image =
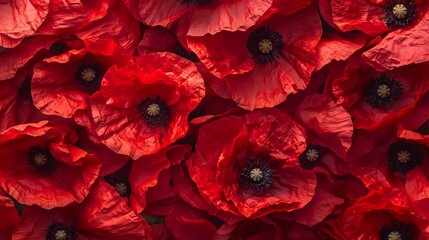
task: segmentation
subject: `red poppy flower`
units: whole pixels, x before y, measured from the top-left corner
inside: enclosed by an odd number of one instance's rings
[[[114,173],[105,176],[105,180],[115,189],[120,196],[125,197],[130,200],[129,201],[130,208],[139,213],[143,211],[146,205],[146,193],[150,187],[156,186],[158,180],[158,176],[162,170],[167,169],[170,165],[170,163],[179,162],[186,158],[190,151],[190,145],[172,145],[153,155],[141,157],[135,161],[130,161],[123,167]]]
[[[0,14],[2,23],[0,27],[0,46],[11,48],[19,44],[23,38],[33,35],[45,20],[48,14],[49,8],[49,0],[36,1],[34,0],[18,0],[14,1],[0,1]]]
[[[142,2],[134,0],[123,0],[133,14],[145,24],[151,26],[161,26],[168,27],[176,20],[189,11],[189,17],[191,20],[189,33],[194,36],[202,36],[206,34],[214,34],[223,30],[231,31],[244,30],[254,25],[268,10],[273,5],[273,0],[235,0],[229,1],[193,0],[170,0],[162,1],[150,0]]]
[[[31,205],[35,204],[48,209],[66,205],[75,202],[82,202],[87,195],[92,184],[98,176],[101,164],[97,156],[88,153],[72,144],[78,139],[69,128],[62,126],[54,126],[45,120],[39,123],[18,125],[8,129],[0,134],[0,151],[3,160],[0,163],[0,184],[5,191],[19,202],[27,205]]]
[[[112,66],[103,79],[100,94],[93,95],[90,100],[94,128],[101,142],[117,153],[125,154],[135,159],[155,153],[185,135],[188,129],[187,116],[198,105],[205,93],[203,80],[193,63],[174,54],[168,53],[154,53],[135,58],[134,64],[123,67]]]
[[[412,28],[401,29],[390,33],[385,37],[373,48],[363,53],[363,55],[370,65],[377,69],[386,69],[391,70],[398,67],[411,64],[415,64],[429,61],[429,52],[427,46],[429,41],[427,36],[429,21],[429,10],[418,23]],[[429,9],[429,4],[426,3],[427,9]]]
[[[111,2],[108,9],[107,14],[100,19],[92,21],[90,17],[86,19],[90,22],[84,28],[76,30],[71,33],[84,40],[101,41],[108,39],[115,41],[131,54],[134,53],[141,37],[140,24],[129,12],[126,6],[120,1],[114,1],[108,0]],[[102,1],[98,1],[93,4],[103,4]]]
[[[350,0],[343,1],[341,0],[323,0],[321,4],[323,6],[322,10],[327,11],[321,15],[327,16],[328,22],[332,22],[339,30],[344,31],[359,30],[371,36],[379,35],[389,30],[389,28],[395,29],[403,27],[412,26],[417,22],[421,21],[422,16],[426,13],[429,8],[429,6],[424,0],[392,0],[372,1],[358,2]]]
[[[259,111],[255,111],[241,117],[237,116],[226,117],[208,124],[201,127],[196,145],[196,151],[187,162],[189,173],[204,198],[220,210],[232,213],[238,216],[253,217],[263,216],[274,211],[289,211],[300,209],[310,201],[315,194],[316,177],[313,172],[303,169],[299,165],[298,157],[305,147],[305,134],[300,126],[287,115],[275,109],[264,109]]]
[[[312,6],[290,15],[282,15],[281,11],[245,31],[230,32],[224,31],[212,35],[194,36],[188,32],[186,38],[187,46],[196,53],[200,60],[214,76],[224,79],[233,99],[240,107],[250,110],[258,108],[275,106],[285,100],[287,95],[305,88],[310,80],[310,76],[316,66],[315,57],[315,49],[320,39],[322,32],[321,22],[316,7]],[[184,20],[180,32],[187,32],[182,29],[188,29]]]
[[[84,49],[80,50],[72,50],[66,53],[46,59],[38,63],[34,68],[33,78],[31,82],[31,93],[35,106],[43,113],[49,115],[56,115],[65,118],[70,118],[79,110],[87,109],[87,97],[95,92],[99,90],[102,78],[104,74],[110,66],[115,64],[121,66],[125,65],[131,61],[131,57],[126,54],[122,48],[115,43],[110,41],[105,40],[95,42],[86,40]]]
[[[266,217],[262,217],[254,220],[245,220],[240,222],[236,224],[230,225],[226,223],[219,227],[216,233],[216,239],[223,240],[233,239],[240,240],[264,240],[269,239],[276,240],[280,240],[282,232],[279,224],[272,220]]]
[[[20,220],[20,217],[16,208],[15,207],[14,203],[11,199],[7,197],[5,192],[1,189],[0,190],[0,212],[2,216],[0,219],[0,239],[4,239],[7,240],[11,239],[12,234],[14,229]]]
[[[150,229],[145,220],[129,208],[125,200],[115,193],[115,191],[102,181],[97,181],[94,185],[86,200],[79,205],[73,204],[63,208],[57,208],[49,210],[45,210],[35,206],[24,208],[21,221],[15,230],[12,238],[18,240],[31,239],[85,239],[97,240],[110,239],[114,240],[131,239],[129,240],[151,239]]]
[[[429,86],[424,79],[427,63],[415,65],[406,66],[389,71],[380,72],[375,70],[369,66],[359,57],[352,57],[349,60],[343,76],[337,77],[334,81],[332,87],[333,93],[337,99],[337,102],[346,108],[354,118],[354,124],[356,128],[365,129],[378,129],[387,127],[393,125],[402,117],[413,108],[424,93],[427,92]]]
[[[345,210],[343,218],[343,227],[346,235],[346,239],[426,239],[429,237],[429,221],[422,216],[415,214],[412,210],[403,191],[395,189],[382,189],[372,191],[367,195],[361,198],[352,206]]]

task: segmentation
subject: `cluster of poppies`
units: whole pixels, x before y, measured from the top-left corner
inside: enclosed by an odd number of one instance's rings
[[[106,240],[172,239],[187,240],[295,240],[402,240],[429,239],[429,78],[429,2],[424,0],[54,0],[0,0],[0,240]]]

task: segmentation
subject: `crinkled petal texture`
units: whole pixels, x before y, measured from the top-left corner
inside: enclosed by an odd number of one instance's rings
[[[300,121],[307,130],[314,131],[318,137],[318,140],[334,152],[343,159],[346,159],[346,153],[352,144],[353,124],[350,114],[342,107],[333,102],[331,98],[327,95],[318,94],[314,94],[306,97],[297,108],[296,113],[297,116]]]
[[[19,44],[23,38],[30,36],[35,33],[45,20],[48,14],[50,0],[17,0],[13,1],[0,1],[0,20],[1,24],[0,29],[0,46],[11,48]]]
[[[217,77],[224,79],[231,93],[231,97],[240,107],[250,110],[258,108],[275,106],[285,100],[288,94],[293,93],[305,88],[310,80],[310,76],[316,66],[315,59],[315,49],[322,34],[321,22],[315,5],[288,16],[275,14],[268,19],[244,32],[221,32],[214,35],[206,35],[202,37],[187,36],[187,41],[189,48],[196,53],[203,64],[207,67],[209,71]],[[250,34],[260,26],[268,26],[270,30],[279,32],[282,36],[284,47],[277,58],[272,63],[262,64],[256,63],[249,53],[247,46],[247,40]]]
[[[169,167],[170,163],[179,162],[186,158],[189,154],[191,150],[191,145],[172,145],[153,155],[143,157],[135,161],[132,166],[129,178],[129,181],[132,188],[130,199],[130,206],[134,211],[138,213],[143,211],[146,205],[146,193],[150,187],[152,187],[156,185],[158,181],[158,177],[161,171]]]
[[[34,73],[31,85],[31,93],[35,106],[43,113],[47,115],[54,115],[66,118],[71,118],[78,110],[87,109],[87,97],[95,91],[99,89],[101,80],[104,74],[111,65],[125,65],[131,62],[131,56],[127,56],[126,52],[119,45],[112,41],[108,40],[101,40],[97,41],[86,41],[84,50],[72,50],[64,54],[45,59],[37,64],[34,68]],[[80,83],[85,68],[93,70],[93,80],[86,85]]]
[[[6,192],[5,194],[1,188],[0,191],[0,212],[2,216],[0,219],[0,239],[11,239],[11,236],[14,229],[17,225],[20,220],[20,217],[16,208],[15,207],[14,202],[10,198],[6,196]]]
[[[17,125],[6,130],[0,135],[0,153],[2,157],[2,161],[0,161],[0,168],[2,173],[0,177],[0,184],[5,191],[19,202],[28,205],[37,205],[47,209],[64,206],[74,202],[82,202],[88,194],[92,184],[98,176],[101,165],[99,158],[93,154],[89,154],[83,150],[72,145],[77,139],[71,130],[67,128],[59,126],[54,126],[47,121],[43,121],[38,123]],[[44,156],[47,158],[48,164],[51,168],[46,171],[41,172],[35,170],[36,163],[37,151],[35,156],[30,150],[34,147],[39,147],[50,152],[52,158],[44,152]]]
[[[429,49],[426,47],[429,43],[429,10],[424,16],[421,21],[412,28],[404,28],[390,33],[379,43],[374,47],[363,53],[363,55],[371,66],[377,69],[386,69],[391,70],[397,67],[425,62],[429,61]]]
[[[305,134],[300,126],[284,113],[275,109],[263,109],[255,111],[243,116],[230,116],[210,123],[201,127],[196,145],[196,150],[186,163],[191,177],[197,186],[201,196],[220,210],[232,213],[236,215],[253,218],[263,216],[274,211],[290,211],[301,208],[309,202],[315,194],[316,178],[315,173],[299,168],[298,156],[305,148]],[[245,165],[249,163],[249,159],[261,156],[262,161],[271,166],[273,180],[267,187],[266,191],[256,193],[253,188],[248,188],[239,180]]]
[[[400,118],[413,109],[424,93],[428,91],[429,84],[424,79],[426,69],[429,65],[425,63],[414,65],[405,66],[391,71],[379,72],[369,66],[359,57],[351,57],[345,70],[344,76],[338,77],[333,81],[332,88],[333,93],[336,98],[338,103],[348,110],[350,114],[354,117],[354,124],[356,128],[363,129],[379,129],[394,125]],[[392,77],[401,84],[403,89],[387,107],[378,107],[372,106],[369,102],[368,92],[371,90],[371,80],[375,78],[380,78],[383,74]]]
[[[363,32],[368,35],[373,36],[380,34],[388,30],[385,22],[384,15],[384,1],[368,0],[359,1],[347,0],[330,0],[331,4],[332,18],[333,22],[340,30],[345,32],[347,31],[358,30]]]
[[[198,105],[205,93],[204,83],[202,77],[197,70],[195,64],[172,53],[154,53],[135,58],[134,64],[123,67],[111,67],[102,81],[101,94],[94,94],[90,100],[92,116],[95,130],[101,142],[117,153],[128,155],[134,159],[155,153],[185,135],[188,129],[187,116]],[[149,126],[139,107],[140,103],[147,99],[156,99],[159,98],[164,101],[168,108],[169,120],[160,126]]]
[[[410,224],[412,233],[412,239],[427,239],[428,230],[427,228],[429,223],[427,219],[420,217],[412,211],[404,191],[397,189],[381,189],[372,191],[365,196],[358,199],[354,205],[345,210],[342,222],[347,239],[372,239],[370,240],[380,239],[380,231],[384,225],[390,225],[394,219],[405,224]]]
[[[26,207],[23,211],[23,216],[21,221],[14,232],[13,239],[21,240],[28,239],[45,239],[48,227],[55,221],[70,226],[75,226],[78,238],[85,240],[99,240],[108,239],[117,240],[128,239],[132,240],[151,239],[151,234],[150,229],[145,220],[139,215],[135,213],[128,207],[125,199],[121,197],[108,185],[102,181],[97,181],[92,188],[91,192],[82,204],[78,205],[72,205],[62,208],[57,208],[50,210],[45,210],[34,206],[30,207]]]
[[[215,239],[222,240],[236,239],[245,240],[267,240],[265,239],[280,240],[281,238],[281,229],[278,223],[269,218],[263,217],[253,220],[246,220],[232,225],[225,223],[217,230]]]

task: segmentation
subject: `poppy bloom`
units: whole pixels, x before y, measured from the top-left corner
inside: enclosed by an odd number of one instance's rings
[[[349,208],[345,210],[342,220],[343,228],[347,239],[377,239],[386,240],[399,239],[403,240],[414,239],[427,239],[429,235],[428,229],[429,221],[413,212],[409,203],[403,191],[396,189],[383,189],[371,191],[366,195],[357,200],[355,204]]]
[[[125,200],[115,193],[115,191],[102,181],[97,181],[94,185],[85,201],[78,205],[72,204],[62,208],[56,208],[47,210],[34,206],[24,208],[21,221],[15,230],[13,235],[13,239],[21,240],[28,239],[50,239],[48,240],[69,239],[73,240],[80,239],[91,239],[95,240],[110,239],[114,240],[127,239],[133,240],[142,239],[151,239],[150,229],[145,220],[140,216],[132,211],[127,205]]]
[[[350,0],[343,1],[339,0],[323,0],[321,5],[324,6],[323,10],[328,12],[321,15],[328,16],[328,22],[331,22],[340,30],[344,32],[354,30],[359,30],[371,36],[379,35],[391,29],[413,26],[420,21],[429,8],[429,5],[424,0],[384,0],[376,2],[372,1],[358,2]]]
[[[146,25],[155,26],[159,25],[165,27],[169,27],[176,20],[188,12],[191,20],[190,27],[190,34],[196,36],[202,36],[206,34],[214,34],[223,30],[230,31],[242,31],[254,25],[269,9],[273,4],[273,0],[233,0],[229,1],[197,0],[170,0],[162,1],[150,0],[142,2],[135,0],[123,0],[130,10],[130,12]]]
[[[429,55],[428,48],[424,47],[428,45],[428,36],[427,38],[429,19],[429,11],[427,11],[420,21],[414,27],[401,29],[390,33],[386,36],[374,47],[363,53],[364,57],[370,65],[377,69],[385,69],[390,70],[402,66],[421,63],[429,61]],[[429,4],[426,2],[427,9],[429,9]]]
[[[117,153],[128,155],[134,159],[155,153],[185,135],[188,129],[187,117],[192,110],[198,105],[205,93],[203,80],[193,63],[172,53],[154,53],[135,58],[135,63],[122,67],[112,66],[104,77],[100,93],[93,95],[90,99],[91,110],[94,128],[101,142]]]
[[[426,63],[401,67],[390,71],[385,71],[381,72],[374,69],[365,63],[362,58],[354,56],[350,58],[344,72],[344,76],[337,77],[333,82],[332,87],[333,94],[337,98],[337,102],[350,112],[354,119],[354,124],[356,128],[363,129],[379,129],[394,125],[397,121],[413,108],[424,93],[427,92],[429,85],[424,81],[424,77],[428,64]]]
[[[12,233],[14,229],[20,220],[20,217],[16,208],[15,207],[14,202],[8,197],[7,197],[5,192],[1,189],[0,190],[0,212],[2,216],[0,219],[0,239],[4,239],[6,240],[11,239]]]
[[[306,87],[310,79],[310,75],[316,67],[315,56],[315,49],[322,34],[322,25],[316,7],[311,6],[289,15],[283,15],[281,10],[267,19],[244,31],[237,31],[233,32],[223,31],[213,35],[195,36],[191,34],[186,35],[186,45],[197,55],[200,60],[215,77],[224,80],[233,100],[241,107],[248,110],[258,108],[275,106],[285,100],[288,95]],[[186,20],[179,26],[180,32],[187,32]]]
[[[49,0],[36,1],[28,0],[19,0],[15,1],[0,1],[0,14],[2,23],[0,27],[0,46],[11,48],[19,44],[23,38],[33,35],[45,20],[48,15],[49,7]]]
[[[158,176],[161,171],[168,168],[171,162],[179,162],[186,158],[190,151],[190,145],[172,145],[167,147],[155,154],[139,158],[135,161],[131,160],[119,170],[114,173],[105,176],[105,180],[114,188],[119,195],[128,199],[131,210],[132,208],[137,214],[143,211],[146,205],[146,193],[150,187],[156,186],[158,180]]]
[[[35,106],[43,113],[47,115],[56,115],[65,118],[70,118],[79,110],[83,110],[87,108],[87,97],[100,89],[101,81],[105,73],[110,66],[116,64],[121,66],[130,62],[132,58],[127,55],[122,48],[112,41],[105,40],[103,41],[85,41],[85,49],[77,50],[72,50],[66,53],[60,55],[45,59],[37,64],[34,68],[33,78],[31,82],[31,93]]]
[[[72,145],[77,139],[70,128],[63,126],[55,126],[47,121],[43,121],[38,123],[17,125],[6,130],[0,134],[0,152],[3,160],[0,163],[0,184],[5,191],[19,202],[28,205],[37,205],[47,209],[66,205],[75,202],[82,202],[87,195],[92,184],[98,176],[101,165],[99,158],[93,154],[89,154],[83,150]]]
[[[207,201],[218,209],[238,216],[254,218],[263,216],[274,211],[290,211],[302,208],[311,200],[315,193],[316,181],[316,176],[313,172],[303,169],[299,165],[298,156],[305,150],[305,134],[301,126],[296,123],[287,114],[275,109],[263,109],[241,116],[229,116],[212,122],[201,127],[199,133],[197,142],[195,146],[196,150],[187,162],[190,176],[196,184],[200,193]]]
[[[266,217],[262,217],[254,220],[245,220],[235,224],[231,225],[226,223],[219,227],[216,233],[216,239],[220,239],[225,240],[232,239],[247,240],[245,239],[263,240],[265,239],[280,240],[282,232],[279,224],[271,219]]]

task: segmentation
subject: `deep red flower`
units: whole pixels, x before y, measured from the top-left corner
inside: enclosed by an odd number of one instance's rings
[[[112,65],[116,65],[123,66],[131,62],[131,56],[128,56],[120,46],[112,41],[105,40],[103,41],[86,41],[84,50],[72,50],[66,53],[60,55],[45,59],[37,64],[34,68],[33,78],[31,82],[31,93],[35,106],[43,113],[49,115],[56,115],[65,118],[71,118],[79,110],[83,110],[87,108],[87,97],[100,89],[101,82],[104,75],[108,68]]]
[[[18,0],[14,1],[0,1],[0,17],[1,21],[0,32],[0,46],[11,48],[19,44],[23,38],[33,35],[45,20],[48,14],[50,0],[44,0],[40,1],[34,0]]]
[[[102,181],[97,181],[94,185],[88,197],[79,205],[74,204],[61,208],[56,208],[49,210],[45,210],[35,206],[23,208],[22,220],[14,231],[13,238],[17,240],[34,239],[57,239],[58,235],[68,237],[65,239],[100,240],[108,239],[117,240],[128,239],[132,240],[151,239],[151,234],[150,229],[145,220],[139,215],[133,212],[127,205],[126,201],[122,198],[108,185]]]
[[[186,45],[197,55],[200,60],[214,76],[224,80],[233,100],[241,107],[250,110],[258,108],[275,106],[285,100],[287,95],[295,92],[306,87],[310,79],[310,75],[316,67],[315,56],[315,49],[322,34],[321,22],[315,6],[311,6],[303,10],[283,15],[281,10],[267,19],[244,31],[227,32],[223,31],[213,35],[195,36],[188,32],[185,20],[179,28],[181,32],[186,33]]]
[[[273,4],[273,0],[231,0],[227,1],[223,0],[168,0],[164,1],[148,0],[143,2],[135,0],[123,0],[133,14],[145,24],[151,26],[159,26],[169,27],[176,20],[186,13],[190,13],[188,17],[191,20],[189,33],[194,36],[202,36],[206,34],[214,34],[223,30],[230,31],[242,31],[254,25],[268,10]]]
[[[416,64],[429,61],[429,52],[427,47],[429,39],[428,35],[429,29],[428,30],[429,22],[429,11],[427,11],[420,21],[414,27],[401,29],[390,33],[385,37],[373,48],[363,53],[363,55],[370,65],[377,69],[386,69],[391,70],[398,67],[412,64]],[[427,4],[429,10],[429,4]]]
[[[282,232],[279,224],[267,217],[264,217],[253,220],[245,220],[240,222],[236,224],[230,225],[226,223],[219,227],[216,233],[216,239],[223,240],[227,240],[231,239],[238,240],[264,240],[269,239],[276,240],[280,240]]]
[[[155,154],[139,158],[135,161],[131,161],[116,172],[109,175],[105,176],[105,180],[116,190],[119,195],[128,199],[131,210],[132,209],[137,213],[141,212],[145,209],[146,203],[146,193],[150,187],[152,187],[156,185],[158,181],[158,176],[162,170],[167,169],[171,164],[180,162],[188,156],[191,148],[189,145],[171,145]]]
[[[361,198],[352,206],[345,210],[342,224],[346,235],[346,239],[396,239],[419,239],[423,240],[429,238],[429,222],[424,216],[420,216],[412,211],[405,195],[403,191],[395,189],[381,189],[372,191],[367,195]]]
[[[357,30],[361,31],[371,36],[375,36],[393,29],[404,27],[406,28],[414,26],[419,22],[426,13],[429,8],[429,5],[424,0],[392,0],[370,1],[364,1],[360,2],[349,0],[344,1],[340,0],[323,0],[321,4],[323,12],[322,14],[327,20],[327,22],[333,24],[333,26],[344,32],[348,31]]]
[[[11,239],[12,233],[14,229],[20,220],[20,217],[16,208],[15,207],[14,202],[8,197],[7,197],[5,192],[1,189],[0,190],[0,213],[2,217],[0,219],[0,239],[9,240]]]
[[[196,151],[187,162],[190,175],[204,199],[219,209],[240,216],[255,218],[259,216],[263,216],[274,211],[290,211],[302,208],[315,195],[316,177],[313,172],[303,169],[299,165],[298,157],[305,147],[305,134],[300,126],[287,115],[278,110],[272,109],[264,109],[259,111],[255,111],[243,116],[234,116],[226,117],[208,124],[201,127],[196,145]]]
[[[394,125],[397,121],[413,108],[424,93],[428,91],[429,84],[423,79],[426,73],[427,63],[405,66],[389,71],[378,71],[369,66],[359,57],[354,56],[349,59],[343,76],[336,77],[332,85],[332,91],[338,103],[348,110],[353,117],[355,127],[361,129],[379,129]]]
[[[117,153],[125,154],[135,159],[155,153],[185,135],[188,129],[187,116],[198,105],[205,93],[203,80],[193,63],[174,54],[168,53],[154,53],[135,58],[134,64],[123,67],[112,66],[103,79],[100,94],[94,94],[90,100],[94,128],[101,142]]]
[[[0,153],[2,157],[2,161],[0,161],[0,184],[5,191],[19,202],[28,205],[37,205],[47,209],[66,205],[75,202],[82,202],[87,195],[92,184],[98,176],[101,165],[99,158],[93,154],[89,154],[83,150],[72,145],[77,139],[70,127],[60,126],[56,126],[46,121],[37,123],[17,125],[6,130],[0,134]]]

